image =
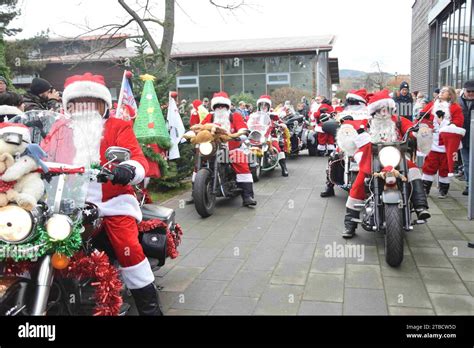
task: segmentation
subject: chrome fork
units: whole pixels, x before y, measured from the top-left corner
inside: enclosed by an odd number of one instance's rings
[[[50,291],[53,280],[53,276],[54,272],[51,261],[51,255],[46,255],[40,262],[37,278],[36,292],[34,296],[33,306],[31,312],[31,316],[42,316],[46,315],[46,310]]]

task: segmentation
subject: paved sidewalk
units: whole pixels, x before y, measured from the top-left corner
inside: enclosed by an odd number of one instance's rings
[[[282,178],[278,169],[255,185],[257,209],[241,208],[241,199],[220,200],[213,216],[203,220],[197,213],[193,205],[185,207],[184,202],[189,193],[169,201],[165,205],[176,209],[178,222],[183,226],[184,235],[179,258],[167,261],[166,265],[156,273],[158,285],[162,287],[160,296],[165,314],[174,315],[474,315],[474,249],[467,248],[467,240],[474,240],[474,222],[467,221],[467,198],[461,195],[462,183],[454,183],[447,199],[439,200],[432,191],[430,205],[433,216],[428,225],[416,226],[414,231],[407,234],[404,262],[397,270],[385,264],[382,236],[359,229],[357,237],[347,242],[341,238],[347,193],[337,189],[336,197],[324,199],[319,196],[324,184],[326,159],[303,156],[288,162],[290,177]],[[358,250],[360,255],[337,254],[345,248],[349,251]]]

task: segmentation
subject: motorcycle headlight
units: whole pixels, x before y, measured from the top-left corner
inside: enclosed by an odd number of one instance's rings
[[[391,146],[387,146],[382,149],[379,153],[379,159],[383,167],[391,166],[395,169],[399,164],[401,160],[401,152],[395,147]]]
[[[15,205],[9,205],[4,207],[0,208],[0,240],[9,243],[19,243],[27,239],[33,231],[34,222],[31,214],[27,211]]]
[[[204,143],[199,144],[199,149],[200,153],[204,156],[206,156],[210,155],[213,151],[214,147],[213,147],[212,143],[208,142]]]
[[[55,241],[60,241],[64,240],[69,237],[72,231],[72,221],[68,216],[60,214],[54,214],[46,223],[46,230],[50,238]]]
[[[256,144],[261,144],[264,140],[264,135],[257,131],[252,131],[249,136],[248,139],[249,139],[251,143]]]

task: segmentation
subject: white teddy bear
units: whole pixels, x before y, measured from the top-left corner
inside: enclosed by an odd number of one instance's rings
[[[3,168],[7,168],[0,177],[0,187],[4,187],[0,195],[0,206],[4,206],[11,202],[17,203],[21,208],[31,211],[36,205],[39,199],[43,196],[45,187],[40,175],[37,171],[40,161],[38,157],[38,148],[36,145],[30,145],[31,141],[31,137],[28,128],[22,124],[4,123],[0,123],[0,158],[6,162]],[[31,146],[35,149],[30,152]],[[15,159],[12,164],[13,157]]]

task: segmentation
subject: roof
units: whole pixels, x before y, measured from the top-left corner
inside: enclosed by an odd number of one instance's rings
[[[279,38],[259,39],[236,40],[201,42],[174,43],[171,56],[173,58],[198,57],[222,56],[240,54],[238,55],[253,54],[278,53],[301,52],[315,52],[317,49],[331,51],[335,40],[335,36],[328,35],[326,36],[316,36],[294,37]]]
[[[63,37],[49,38],[48,37],[48,42],[61,42],[80,41],[88,41],[101,40],[118,39],[127,38],[131,36],[128,34],[115,34],[113,35],[98,35],[80,36],[72,38]]]
[[[136,50],[133,48],[119,48],[115,49],[112,49],[104,53],[84,53],[68,55],[58,56],[50,56],[39,59],[34,59],[34,61],[43,61],[49,63],[57,63],[70,64],[77,63],[83,61],[91,62],[108,61],[112,61],[120,59],[131,58],[136,56]]]

